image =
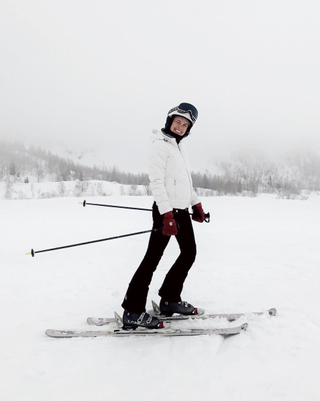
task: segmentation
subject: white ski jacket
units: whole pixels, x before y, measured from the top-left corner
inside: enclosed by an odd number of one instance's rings
[[[161,131],[153,130],[153,133],[149,150],[149,173],[150,185],[153,196],[161,214],[171,211],[176,208],[179,209],[185,209],[200,202],[200,201],[193,187],[191,175],[189,169],[188,158],[182,141],[178,144],[174,138],[166,134]]]

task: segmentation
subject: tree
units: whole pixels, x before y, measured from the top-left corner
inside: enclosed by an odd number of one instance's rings
[[[16,166],[14,161],[11,161],[10,163],[9,170],[9,174],[13,176],[16,174]]]
[[[65,183],[62,181],[60,181],[58,185],[58,195],[62,197],[67,196],[67,191]]]
[[[13,193],[12,185],[13,185],[10,178],[10,175],[8,175],[6,181],[6,186],[5,191],[4,198],[9,200],[12,199],[12,191]]]

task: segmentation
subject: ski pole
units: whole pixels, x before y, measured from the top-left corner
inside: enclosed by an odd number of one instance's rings
[[[47,249],[36,251],[35,252],[32,248],[30,253],[26,253],[26,255],[30,255],[34,257],[36,253],[40,253],[45,252],[58,250],[73,247],[85,245],[95,243],[116,239],[147,233],[158,231],[162,230],[162,228],[157,228],[149,230],[143,231],[127,234],[101,239],[90,241],[74,244],[63,246]]]
[[[148,211],[152,211],[152,209],[144,208],[131,207],[127,206],[122,206],[106,204],[102,204],[92,203],[86,202],[86,200],[83,201],[78,203],[82,204],[84,208],[87,205],[99,206],[104,207],[109,207],[125,209],[133,210]],[[210,221],[210,213],[206,213],[205,216],[205,222],[209,223]],[[192,215],[192,213],[189,214]]]
[[[137,210],[144,211],[152,211],[152,209],[144,208],[131,207],[125,206],[121,206],[106,204],[102,204],[92,203],[86,202],[86,200],[82,201],[84,202],[80,202],[78,203],[82,204],[84,208],[87,205],[100,206],[105,207],[109,207],[125,209]]]

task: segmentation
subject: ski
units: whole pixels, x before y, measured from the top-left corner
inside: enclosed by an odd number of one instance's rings
[[[151,329],[138,328],[134,330],[123,330],[123,329],[92,331],[54,330],[50,329],[46,330],[46,335],[50,337],[57,338],[89,337],[123,337],[140,336],[163,337],[200,336],[203,335],[216,335],[229,336],[238,334],[246,330],[249,324],[245,323],[239,326],[227,328],[194,329],[175,329],[171,328],[155,329],[149,330]]]
[[[148,312],[149,313],[159,317],[160,320],[165,321],[178,321],[192,319],[205,319],[224,318],[231,322],[236,320],[243,316],[252,314],[258,316],[266,314],[270,316],[276,316],[277,311],[274,307],[270,309],[265,312],[259,311],[261,312],[240,313],[226,314],[227,313],[205,314],[203,310],[199,309],[200,314],[194,315],[174,315],[170,317],[165,316],[161,314],[159,306],[153,301],[152,302],[153,310]],[[87,319],[87,323],[91,325],[100,326],[108,325],[115,322],[116,320],[115,318],[89,317]]]

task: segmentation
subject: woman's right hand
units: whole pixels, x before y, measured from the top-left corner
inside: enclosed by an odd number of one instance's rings
[[[163,226],[162,233],[165,235],[169,236],[173,235],[177,235],[178,229],[177,231],[177,226],[172,211],[168,212],[163,215]]]

